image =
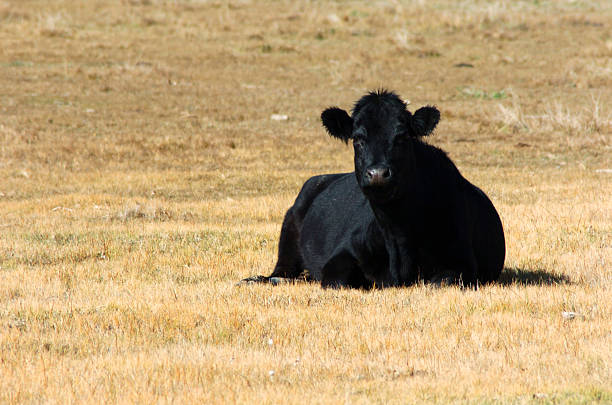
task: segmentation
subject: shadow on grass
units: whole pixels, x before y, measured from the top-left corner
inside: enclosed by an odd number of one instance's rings
[[[507,286],[512,285],[548,285],[571,284],[571,279],[564,275],[552,273],[545,270],[539,269],[534,270],[528,269],[523,269],[515,267],[505,267],[496,283]]]
[[[523,269],[516,267],[505,267],[497,280],[492,283],[504,286],[510,286],[517,285],[526,286],[533,285],[540,286],[563,285],[573,284],[570,278],[564,275],[552,273],[542,269],[530,270],[532,269]],[[303,273],[299,278],[291,278],[258,276],[254,276],[244,279],[236,284],[237,286],[260,283],[273,285],[306,283],[319,284],[321,282],[309,278]],[[437,284],[431,282],[432,286]],[[365,288],[366,291],[372,288]],[[345,286],[344,288],[353,288]],[[442,286],[438,283],[437,286]],[[380,289],[380,287],[373,289]]]

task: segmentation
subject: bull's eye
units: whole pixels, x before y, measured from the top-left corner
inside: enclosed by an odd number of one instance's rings
[[[407,142],[406,136],[403,136],[399,135],[401,136],[396,136],[394,139],[393,144],[397,146],[402,146],[406,144]]]
[[[364,144],[364,141],[361,139],[355,139],[353,142],[353,144],[356,149],[360,149],[363,148]]]

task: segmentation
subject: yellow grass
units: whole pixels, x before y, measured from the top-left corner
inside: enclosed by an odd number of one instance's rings
[[[612,9],[608,1],[449,1],[335,2],[152,0],[0,1],[0,403],[501,403],[612,403],[612,118]],[[373,291],[325,290],[313,284],[235,287],[240,278],[272,271],[282,218],[305,179],[314,174],[352,170],[352,150],[324,135],[317,116],[329,104],[347,108],[367,90],[383,86],[396,90],[415,107],[435,103],[443,118],[430,142],[447,150],[465,176],[487,192],[500,212],[508,239],[506,268],[499,283],[474,290],[423,286]],[[288,115],[287,121],[270,120],[272,114]]]

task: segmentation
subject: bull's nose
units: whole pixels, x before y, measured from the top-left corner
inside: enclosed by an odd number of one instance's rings
[[[380,166],[372,166],[366,170],[366,178],[369,186],[383,186],[389,183],[391,179],[392,173],[390,168],[387,166],[378,165]]]

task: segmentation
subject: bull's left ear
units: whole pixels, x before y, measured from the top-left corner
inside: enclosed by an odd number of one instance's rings
[[[353,120],[346,111],[336,107],[332,107],[323,111],[321,115],[321,119],[324,126],[329,134],[334,137],[340,139],[346,143],[351,137],[353,124]]]
[[[415,111],[412,117],[410,124],[415,136],[426,136],[430,134],[435,128],[439,121],[440,117],[440,113],[438,109],[432,106],[425,106]]]

